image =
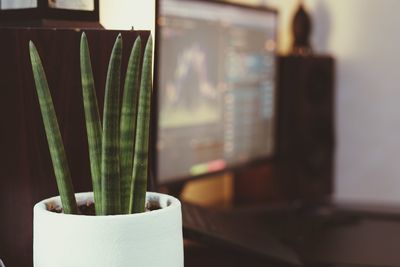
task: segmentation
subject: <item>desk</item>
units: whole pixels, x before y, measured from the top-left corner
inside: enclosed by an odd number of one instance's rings
[[[225,223],[227,230],[229,224],[245,220],[254,221],[253,227],[236,229],[254,229],[259,235],[251,235],[254,240],[263,240],[265,233],[273,235],[289,248],[295,252],[304,266],[313,267],[400,267],[400,213],[387,213],[357,210],[345,210],[340,207],[320,206],[319,208],[291,210],[280,209],[274,210],[255,210],[247,209],[241,212],[232,214],[233,218],[221,222]],[[247,266],[282,266],[282,264],[271,263],[265,258],[256,259],[254,255],[258,255],[255,250],[253,255],[245,254],[240,250],[235,249],[227,243],[217,243],[200,238],[197,240],[204,240],[209,244],[214,244],[220,247],[208,247],[194,243],[186,243],[186,267],[209,266],[232,266],[236,267]],[[266,251],[272,252],[268,245],[259,245],[256,247]],[[247,242],[236,239],[232,242]],[[251,230],[247,230],[246,234],[251,234]],[[206,218],[212,218],[210,213]],[[190,238],[196,238],[195,234]]]
[[[267,267],[265,260],[255,258],[248,255],[244,255],[239,253],[233,252],[228,249],[218,248],[186,240],[185,241],[185,267],[249,267],[247,266],[255,267]],[[6,264],[6,267],[30,267],[28,266],[14,266],[11,264]],[[24,262],[33,262],[30,260],[25,258]],[[272,267],[281,267],[275,265]]]
[[[185,267],[287,267],[284,265],[278,265],[267,262],[263,259],[259,259],[224,249],[212,247],[203,244],[197,243],[191,243],[189,244],[185,244]],[[305,264],[304,267],[371,267],[371,266],[348,264],[312,264],[314,265]],[[378,266],[372,266],[375,267],[380,267]]]
[[[227,249],[205,245],[204,244],[187,241],[185,241],[185,267],[252,267],[269,267],[269,265],[265,260],[249,255],[238,253],[234,251]],[[275,265],[270,265],[272,267],[281,267],[274,264]]]

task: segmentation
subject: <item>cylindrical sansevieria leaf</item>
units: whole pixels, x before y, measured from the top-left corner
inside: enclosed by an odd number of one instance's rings
[[[38,97],[42,116],[51,157],[55,174],[57,184],[62,204],[64,213],[73,214],[77,214],[77,206],[76,202],[69,168],[57,120],[45,73],[38,53],[34,44],[31,40],[29,43],[31,63]]]
[[[138,36],[134,44],[131,52],[125,77],[124,91],[121,110],[120,133],[120,159],[121,191],[121,213],[129,213],[129,207],[131,190],[132,178],[133,156],[135,135],[137,106],[138,86],[138,78],[140,61],[141,45],[141,40]]]
[[[101,179],[102,177],[102,215],[108,215],[119,214],[121,205],[120,192],[119,138],[119,103],[120,81],[120,75],[122,51],[122,36],[119,34],[115,42],[111,55],[108,68],[105,92],[103,116],[102,150]]]
[[[132,187],[130,208],[130,212],[133,213],[143,212],[145,209],[145,200],[147,187],[148,163],[149,142],[150,124],[151,95],[152,93],[152,48],[153,46],[152,37],[150,36],[147,42],[144,54],[144,56],[141,77],[141,82],[139,96],[137,120],[137,125],[133,169],[132,178]]]
[[[102,134],[101,123],[98,106],[91,63],[90,54],[87,38],[85,33],[83,32],[81,37],[80,50],[80,55],[81,77],[83,98],[85,117],[89,151],[90,164],[94,197],[96,214],[102,214],[101,187],[101,142]]]

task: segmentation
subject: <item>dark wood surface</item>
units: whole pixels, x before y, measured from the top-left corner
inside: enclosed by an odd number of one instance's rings
[[[304,210],[291,213],[284,209],[276,210],[271,213],[271,207],[265,207],[237,210],[236,217],[241,218],[252,218],[262,223],[265,227],[259,228],[260,234],[264,231],[272,232],[297,253],[302,261],[304,267],[400,267],[400,255],[397,251],[400,241],[400,217],[398,208],[378,210],[370,205],[358,206],[346,205],[326,206],[313,216]],[[258,258],[254,255],[247,255],[240,251],[220,247],[188,242],[185,247],[185,267],[216,266],[231,266],[240,267],[250,266],[255,267],[262,266],[266,267],[270,266],[279,267],[288,266],[270,262],[264,258]]]
[[[333,190],[333,169],[335,146],[334,114],[335,84],[335,63],[333,58],[329,56],[279,56],[278,81],[279,94],[278,99],[278,118],[279,122],[278,133],[278,178],[287,199],[306,200],[313,202],[330,198]]]
[[[250,255],[231,250],[218,247],[210,246],[205,244],[192,242],[186,242],[185,247],[185,267],[250,267],[285,267],[283,266],[277,265],[260,258]]]
[[[7,266],[24,267],[32,266],[32,208],[35,203],[45,198],[58,195],[37,98],[29,58],[28,43],[30,39],[34,41],[41,56],[48,80],[59,122],[76,192],[91,190],[91,183],[83,109],[80,78],[79,55],[80,32],[76,30],[4,29],[0,29],[0,123],[1,127],[0,136],[1,144],[0,160],[2,169],[0,173],[0,258],[6,262]],[[99,101],[100,111],[103,103],[103,92],[109,56],[116,36],[119,32],[114,31],[92,30],[87,32],[91,52],[94,75]],[[139,32],[143,41],[147,40],[149,32],[141,32],[123,31],[124,50],[123,71],[126,67],[132,43]]]

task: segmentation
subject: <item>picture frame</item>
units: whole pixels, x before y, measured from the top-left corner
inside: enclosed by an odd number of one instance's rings
[[[71,21],[94,22],[99,22],[99,0],[0,0],[0,24],[18,22],[18,24],[23,24],[29,22],[46,20],[59,21]]]

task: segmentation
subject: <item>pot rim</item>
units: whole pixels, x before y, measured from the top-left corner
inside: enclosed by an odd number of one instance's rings
[[[147,216],[152,216],[162,214],[173,210],[178,208],[181,209],[181,205],[180,201],[176,198],[172,196],[166,194],[155,192],[146,192],[146,201],[153,198],[164,203],[160,203],[161,209],[154,210],[147,212],[138,213],[130,214],[106,215],[93,215],[71,214],[59,213],[47,210],[47,204],[52,202],[59,206],[61,206],[60,196],[54,196],[43,200],[39,202],[34,205],[34,213],[41,214],[48,216],[52,216],[67,217],[72,218],[74,217],[79,218],[83,218],[92,220],[99,219],[120,219],[135,218]],[[86,203],[88,199],[93,199],[93,192],[80,192],[75,194],[76,201],[78,204],[82,203]]]

